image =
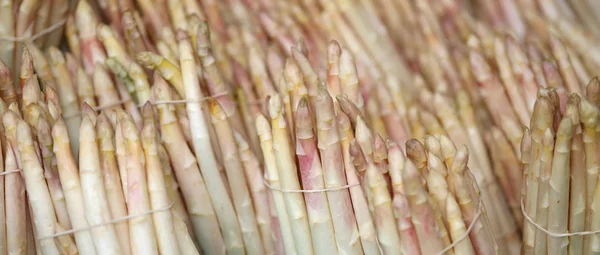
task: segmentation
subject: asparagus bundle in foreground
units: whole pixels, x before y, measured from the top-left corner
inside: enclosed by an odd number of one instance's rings
[[[521,146],[522,150],[521,163],[524,170],[523,174],[525,182],[523,189],[522,209],[525,216],[523,236],[523,252],[527,254],[552,252],[562,254],[571,253],[575,254],[590,253],[598,250],[597,240],[597,213],[595,208],[598,197],[597,172],[597,127],[599,106],[597,102],[600,82],[595,76],[586,87],[585,98],[577,94],[570,94],[565,106],[560,105],[556,91],[551,89],[540,89],[531,120],[531,129],[525,129]],[[563,113],[560,108],[566,109]]]

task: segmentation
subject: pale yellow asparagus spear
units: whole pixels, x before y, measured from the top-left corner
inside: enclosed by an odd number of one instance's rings
[[[74,154],[77,160],[78,154],[79,127],[81,120],[79,110],[79,106],[76,91],[75,93],[75,88],[65,64],[64,56],[57,48],[51,47],[48,52],[52,68],[52,72],[58,84],[58,91],[60,103],[64,116],[69,116],[66,122],[69,132],[69,136],[71,139],[71,146]]]
[[[442,241],[438,236],[436,229],[433,209],[428,202],[428,195],[422,183],[422,178],[417,168],[410,159],[405,162],[404,170],[402,175],[404,182],[406,194],[409,201],[412,214],[412,219],[419,242],[420,248],[423,254],[436,254],[445,248]]]
[[[181,55],[180,63],[182,70],[185,99],[189,101],[186,105],[187,112],[190,119],[190,128],[192,135],[194,152],[199,164],[202,174],[207,181],[207,188],[212,200],[219,223],[223,232],[227,251],[233,253],[242,253],[244,249],[244,245],[239,224],[237,220],[232,202],[226,188],[225,183],[220,173],[213,149],[211,143],[211,135],[209,137],[208,124],[203,112],[204,103],[200,101],[203,96],[196,71],[196,64],[190,42],[185,38],[180,38],[179,51]]]
[[[111,124],[105,111],[103,111],[98,117],[96,125],[96,129],[98,140],[99,159],[102,170],[103,181],[107,199],[112,219],[116,219],[124,217],[128,214],[122,185],[116,158],[115,153],[114,129]],[[121,251],[125,254],[131,254],[131,249],[129,239],[129,227],[127,222],[120,222],[114,225],[121,247]]]
[[[554,145],[554,139],[552,131],[550,129],[546,129],[542,138],[543,148],[540,157],[541,165],[540,163],[539,178],[539,188],[537,192],[537,200],[536,219],[538,224],[544,228],[547,228],[549,207],[549,182],[553,165],[552,164]],[[546,254],[547,250],[547,235],[540,230],[536,230],[534,249],[534,254]]]
[[[277,166],[282,179],[282,189],[300,190],[300,185],[291,151],[291,143],[286,123],[284,119],[281,99],[277,94],[269,99],[269,112],[271,119],[273,141],[273,146],[275,151]],[[306,214],[305,201],[300,193],[290,192],[284,194],[287,211],[289,215],[291,225],[294,230],[294,236],[295,244],[298,254],[313,254],[313,248],[310,231]]]
[[[307,97],[303,97],[300,101],[297,107],[295,122],[296,146],[295,154],[298,160],[298,166],[301,178],[303,189],[309,190],[324,189],[325,185],[323,177],[323,171],[317,145],[317,140],[314,135],[312,118],[309,109]],[[306,202],[308,216],[315,252],[319,254],[332,254],[338,252],[337,246],[335,242],[335,234],[329,204],[327,198],[329,194],[322,192],[317,193],[305,193],[304,195]]]
[[[372,163],[369,163],[367,169],[367,178],[372,195],[372,201],[374,208],[375,225],[377,226],[378,237],[378,241],[382,249],[384,254],[391,254],[402,249],[399,232],[396,225],[387,222],[394,222],[394,214],[392,208],[392,201],[388,191],[387,184],[382,174],[381,170]]]
[[[239,222],[247,254],[263,254],[264,250],[256,221],[256,217],[253,208],[245,175],[243,173],[243,168],[236,146],[232,128],[229,124],[226,114],[217,101],[213,100],[209,100],[209,106],[213,123],[223,156],[223,160],[227,177],[231,191],[233,203],[238,215]]]
[[[82,122],[80,132],[85,135],[80,136],[79,143],[81,145],[80,156],[82,159],[79,163],[80,175],[86,219],[90,225],[103,225],[90,229],[95,243],[97,254],[103,254],[118,253],[122,250],[119,243],[114,226],[111,224],[106,224],[111,218],[104,186],[102,182],[102,174],[100,166],[96,132],[92,122],[88,116],[84,116]]]
[[[570,176],[571,169],[570,165],[571,145],[571,139],[573,135],[573,121],[569,118],[563,118],[557,130],[557,136],[554,149],[554,155],[552,165],[551,176],[549,182],[549,199],[548,230],[553,233],[566,233],[568,228],[569,194]],[[558,238],[548,236],[548,250],[557,254],[567,254],[567,250],[569,242],[567,237]]]
[[[375,227],[372,217],[369,211],[369,207],[363,191],[360,185],[357,185],[349,188],[350,194],[359,232],[364,253],[370,255],[377,254],[381,254],[377,243]],[[354,167],[353,160],[350,154],[350,143],[354,138],[354,134],[348,116],[341,112],[338,112],[336,119],[340,134],[340,141],[342,148],[346,175],[349,185],[358,184],[360,183],[356,168]]]
[[[63,186],[63,190],[67,204],[67,208],[72,225],[75,229],[85,228],[89,226],[85,216],[84,202],[79,175],[79,171],[71,150],[66,126],[63,120],[58,120],[54,125],[52,130],[53,150],[56,155],[56,159],[58,168],[58,173]],[[77,248],[80,253],[92,254],[96,254],[92,236],[89,230],[75,232],[75,239],[77,244]]]
[[[16,130],[16,136],[18,143],[19,151],[23,168],[23,173],[27,190],[30,197],[35,199],[29,201],[33,209],[34,225],[37,234],[42,237],[53,235],[56,227],[56,216],[53,207],[47,184],[44,182],[42,166],[37,157],[30,128],[23,120],[18,120]],[[59,254],[56,244],[52,238],[40,240],[41,251],[45,254]]]
[[[577,94],[572,94],[569,98],[565,116],[571,118],[573,126],[573,136],[570,147],[571,153],[570,167],[571,171],[570,175],[571,179],[569,197],[570,204],[569,213],[569,219],[568,228],[570,232],[580,232],[585,230],[586,204],[586,185],[585,176],[586,172],[585,167],[585,155],[583,141],[583,130],[579,110],[581,99]],[[571,236],[569,239],[568,252],[572,254],[579,254],[583,252],[583,236]]]
[[[159,115],[159,122],[161,127],[162,141],[167,151],[183,195],[194,231],[195,237],[203,253],[225,254],[225,245],[221,234],[209,192],[208,194],[207,185],[200,171],[198,163],[191,150],[188,146],[176,118],[174,106],[170,104],[160,104],[157,106]],[[171,99],[169,87],[165,82],[162,83],[156,83],[154,88],[154,95],[157,100]]]
[[[241,134],[234,132],[234,135],[239,153],[240,159],[243,165],[245,174],[247,178],[252,200],[256,213],[256,219],[261,233],[263,245],[265,250],[265,254],[274,254],[274,242],[272,234],[272,224],[269,209],[268,192],[263,182],[262,167],[259,160],[255,154],[251,151],[248,143]]]
[[[412,214],[408,207],[408,203],[409,203],[405,194],[404,185],[402,178],[402,174],[405,163],[405,159],[399,146],[394,142],[388,140],[387,145],[389,156],[389,171],[391,179],[393,194],[393,202],[394,211],[404,251],[408,254],[421,254],[421,251],[412,219]]]
[[[318,139],[318,146],[321,154],[326,188],[338,188],[347,184],[344,168],[342,151],[340,143],[340,137],[338,127],[335,118],[333,100],[324,85],[319,85],[317,98],[315,99],[316,112]],[[338,246],[342,253],[351,254],[361,253],[362,247],[358,234],[354,213],[351,207],[350,195],[347,189],[343,189],[328,193],[328,198],[332,214],[338,216],[333,218],[333,222]]]
[[[122,111],[118,116],[125,143],[127,157],[126,161],[127,177],[127,199],[128,213],[131,215],[143,214],[151,210],[151,206],[148,191],[148,183],[146,177],[145,165],[146,165],[141,142],[139,132],[131,117]],[[129,220],[130,239],[132,250],[132,254],[158,254],[156,237],[151,215],[146,214]]]
[[[265,166],[265,179],[272,189],[280,189],[281,185],[279,179],[279,173],[273,146],[273,137],[271,133],[271,128],[267,120],[263,115],[259,114],[256,119],[255,123],[261,144]],[[283,192],[271,190],[278,220],[280,227],[285,250],[285,254],[297,254],[293,232],[287,211]]]
[[[27,249],[26,236],[26,213],[25,186],[22,179],[21,174],[17,172],[18,173],[8,174],[5,178],[5,188],[6,228],[7,233],[11,233],[7,237],[7,243],[6,250],[8,254],[25,254]],[[16,158],[10,143],[6,143],[5,153],[4,170],[7,171],[19,171]]]
[[[144,121],[144,126],[141,132],[142,145],[144,152],[144,158],[146,162],[147,181],[149,197],[152,210],[159,210],[168,207],[172,201],[170,201],[165,186],[166,186],[159,156],[158,149],[157,131],[155,125],[153,115],[154,110],[150,102],[146,102],[143,110],[144,116],[150,116],[149,121]],[[153,221],[155,229],[156,237],[160,254],[180,254],[179,248],[175,233],[174,224],[172,216],[172,210],[166,210],[164,211],[156,212],[152,214]]]

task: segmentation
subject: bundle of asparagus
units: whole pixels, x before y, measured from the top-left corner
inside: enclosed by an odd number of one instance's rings
[[[525,183],[523,190],[522,210],[526,218],[523,239],[525,254],[555,252],[561,254],[583,254],[598,251],[597,238],[597,224],[596,201],[599,197],[597,181],[597,127],[599,107],[598,101],[600,89],[600,80],[595,76],[587,85],[585,97],[575,94],[570,95],[564,107],[559,100],[555,89],[540,89],[531,120],[531,129],[525,129],[521,146],[522,150],[521,161]]]

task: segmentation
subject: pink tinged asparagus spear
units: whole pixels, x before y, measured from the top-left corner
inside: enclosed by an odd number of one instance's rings
[[[438,236],[433,210],[428,202],[427,194],[421,181],[422,179],[418,170],[411,160],[406,160],[402,175],[405,186],[406,195],[409,201],[412,214],[412,221],[416,231],[420,246],[421,252],[424,254],[435,254],[443,249],[443,242]]]
[[[33,210],[34,223],[37,235],[42,237],[47,236],[52,236],[55,232],[56,224],[56,218],[47,184],[45,183],[43,175],[43,170],[36,154],[30,129],[25,121],[19,120],[17,124],[16,133],[21,160],[23,167],[23,174],[25,178],[25,182],[28,193],[31,198],[29,201]],[[52,238],[40,240],[41,252],[45,254],[59,254],[56,244]]]
[[[492,72],[488,64],[480,53],[475,51],[471,51],[470,56],[470,60],[474,75],[481,88],[481,92],[488,109],[497,109],[492,116],[495,123],[500,124],[503,116],[514,120],[518,120],[512,107],[506,107],[499,109],[495,106],[502,105],[511,105],[505,93],[504,88],[499,84],[499,82]]]
[[[461,208],[466,225],[476,224],[469,235],[471,239],[474,248],[478,254],[498,254],[498,248],[490,231],[490,227],[484,206],[481,202],[473,199],[478,199],[478,197],[472,195],[470,185],[465,170],[467,170],[468,152],[466,146],[461,146],[455,155],[453,164],[451,177],[454,189],[454,193]],[[477,221],[473,220],[478,211],[482,209],[482,213]]]
[[[77,142],[79,138],[79,128],[81,120],[79,116],[79,106],[75,88],[65,64],[65,60],[63,54],[56,48],[53,47],[48,50],[48,53],[52,67],[52,72],[58,84],[58,91],[60,103],[64,116],[69,116],[66,122],[69,132],[69,136],[71,140],[71,145],[74,155],[78,155],[78,151],[79,143]]]
[[[65,202],[64,192],[58,175],[57,165],[55,155],[52,150],[53,142],[51,135],[51,128],[49,123],[44,118],[40,118],[37,122],[37,138],[41,151],[43,165],[45,172],[44,174],[49,187],[50,195],[51,195],[57,216],[58,222],[63,227],[69,229],[71,228],[71,223]]]
[[[522,92],[515,79],[512,72],[505,48],[505,43],[500,38],[496,38],[494,42],[496,62],[498,66],[503,85],[507,91],[511,104],[518,116],[522,124],[525,124],[529,121],[530,117],[529,111],[522,96]]]
[[[269,112],[271,119],[273,142],[273,148],[275,152],[277,167],[282,180],[282,188],[285,189],[297,190],[301,189],[297,174],[296,166],[292,157],[291,147],[291,143],[288,132],[286,122],[283,115],[283,109],[279,95],[273,95],[269,101]],[[313,245],[310,237],[311,233],[309,227],[304,199],[300,193],[293,192],[289,192],[284,194],[286,206],[294,236],[295,244],[298,254],[313,254]]]
[[[103,64],[99,63],[95,68],[92,78],[94,91],[97,100],[97,104],[104,107],[107,109],[120,108],[119,100],[119,95],[117,91],[114,83],[111,79],[107,70]]]
[[[279,173],[274,150],[273,137],[271,132],[271,128],[267,120],[263,115],[259,114],[256,119],[257,132],[261,142],[261,147],[265,164],[265,180],[267,180],[270,186],[275,189],[280,189],[282,186],[279,180]],[[279,222],[286,254],[297,254],[296,246],[291,224],[287,210],[285,197],[283,192],[272,190],[271,192],[278,219]]]
[[[127,174],[127,203],[129,215],[134,215],[143,214],[151,210],[151,206],[148,191],[148,186],[145,169],[146,164],[138,130],[131,117],[124,113],[119,113],[119,120],[125,141],[127,156],[126,162]],[[155,233],[151,215],[146,214],[129,220],[130,239],[132,250],[132,254],[156,254],[158,253]]]
[[[3,231],[0,234],[0,249],[2,254],[6,254],[7,246],[7,233],[8,233],[6,229],[7,225],[6,218],[6,205],[5,200],[6,202],[5,193],[6,193],[5,188],[5,176],[0,176],[0,231]],[[4,148],[5,141],[3,139],[0,145],[0,173],[4,174],[5,168],[5,156],[2,152]],[[0,106],[0,113],[3,113],[5,111],[4,107]],[[4,130],[0,123],[0,129]],[[0,99],[0,105],[2,102]]]
[[[98,139],[99,158],[100,162],[106,195],[112,219],[122,218],[127,216],[127,209],[119,172],[115,155],[115,151],[114,130],[105,112],[102,112],[97,119],[96,128]],[[114,225],[121,247],[121,251],[125,254],[130,254],[131,250],[129,239],[129,228],[127,222],[121,222]]]
[[[171,202],[169,199],[165,186],[165,182],[158,152],[157,131],[154,125],[154,120],[150,118],[150,121],[146,121],[141,132],[142,145],[144,150],[144,155],[146,166],[148,189],[152,210],[159,210],[168,207]],[[174,223],[171,210],[156,212],[152,214],[153,221],[155,229],[159,252],[162,254],[179,254],[180,252],[175,234]],[[144,114],[150,114],[152,117],[152,106],[147,102],[144,107]]]
[[[561,75],[564,79],[567,87],[570,93],[582,94],[582,87],[579,82],[569,59],[565,46],[560,38],[551,30],[550,40],[549,40],[552,52],[559,68]]]
[[[77,93],[79,98],[79,102],[83,105],[83,102],[87,104],[91,107],[97,107],[96,101],[94,95],[95,95],[93,85],[91,81],[85,72],[82,68],[78,68],[77,71]]]
[[[409,206],[407,198],[405,194],[404,185],[402,178],[402,174],[405,163],[405,159],[399,146],[395,142],[388,141],[387,146],[388,150],[389,170],[390,176],[392,180],[393,194],[393,203],[394,211],[397,221],[398,230],[401,238],[404,251],[408,254],[421,254],[419,243],[415,229],[411,219],[412,215]]]
[[[243,167],[238,154],[232,129],[227,120],[227,116],[217,101],[209,100],[209,106],[213,123],[223,156],[223,160],[229,184],[231,188],[233,202],[237,212],[240,226],[246,247],[246,251],[250,254],[263,254],[264,250],[260,236],[253,207],[252,205],[246,178],[243,172]]]
[[[85,69],[89,76],[93,73],[96,63],[104,63],[106,56],[101,42],[97,37],[96,27],[99,23],[98,18],[94,12],[92,7],[88,1],[84,0],[79,2],[75,11],[75,23],[79,31],[82,58]]]
[[[79,142],[81,146],[79,168],[82,191],[86,220],[91,225],[104,224],[90,230],[94,239],[97,254],[109,254],[120,253],[121,249],[113,224],[106,224],[111,218],[104,186],[102,182],[102,173],[100,167],[98,148],[96,141],[96,132],[93,124],[88,116],[84,116],[80,130],[84,135],[80,137]]]
[[[303,97],[300,101],[296,113],[296,154],[299,163],[298,167],[301,175],[303,189],[310,190],[325,188],[323,177],[323,172],[317,146],[317,142],[314,136],[313,129],[312,117],[309,111],[307,98]],[[322,192],[316,193],[304,193],[311,230],[315,252],[318,254],[333,254],[337,253],[337,247],[335,241],[335,236],[330,209],[327,198],[327,193]]]
[[[201,64],[205,72],[202,74],[205,78],[210,94],[217,97],[215,98],[222,106],[233,129],[238,132],[246,136],[246,132],[244,128],[242,119],[237,111],[235,103],[233,100],[233,95],[228,92],[232,92],[231,88],[226,84],[223,76],[217,66],[215,57],[211,48],[210,35],[207,22],[202,22],[198,27],[198,34],[196,51],[201,60]],[[226,93],[223,95],[216,96],[216,95]]]
[[[522,95],[527,107],[528,112],[532,112],[536,97],[538,87],[544,87],[545,83],[541,84],[539,80],[536,80],[538,74],[541,74],[541,61],[535,62],[530,55],[528,60],[528,57],[513,37],[507,36],[505,39],[507,53],[511,63],[513,73],[521,88],[523,93]],[[532,59],[531,68],[529,66],[529,59]],[[541,75],[540,79],[543,79],[543,75]],[[540,66],[535,64],[539,62]]]
[[[343,158],[339,132],[334,111],[333,100],[323,85],[319,85],[318,90],[318,94],[315,102],[317,113],[318,146],[321,154],[326,188],[337,188],[347,184],[344,168]],[[328,193],[328,198],[332,214],[339,217],[333,217],[333,221],[338,247],[342,253],[352,254],[362,252],[362,246],[360,241],[354,213],[353,212],[348,190],[344,189]]]
[[[586,199],[585,166],[585,155],[583,141],[583,130],[580,120],[579,106],[582,99],[576,94],[572,94],[569,98],[568,104],[566,108],[566,115],[571,119],[573,126],[573,137],[570,146],[570,156],[571,158],[569,167],[571,168],[570,175],[571,181],[570,185],[569,210],[569,217],[568,228],[569,232],[579,232],[584,231],[585,225]],[[583,236],[571,236],[569,239],[568,252],[572,254],[579,254],[583,252]]]
[[[561,122],[558,128],[554,151],[554,155],[552,165],[552,171],[549,183],[549,192],[550,202],[549,200],[548,231],[555,233],[566,233],[568,228],[569,195],[570,175],[571,170],[570,165],[571,141],[574,129],[572,120],[569,118],[564,118]],[[567,254],[567,249],[569,242],[567,237],[552,237],[548,236],[548,250],[553,253],[562,254]]]
[[[448,229],[451,237],[454,242],[459,241],[459,238],[466,234],[467,227],[463,219],[461,211],[459,206],[457,202],[453,196],[448,196],[447,199],[445,211],[446,211],[448,225]],[[454,248],[454,252],[457,254],[476,254],[472,244],[470,238],[463,238]]]
[[[15,174],[7,174],[5,177],[5,193],[6,223],[6,233],[10,233],[7,237],[6,252],[9,254],[25,254],[27,250],[26,235],[26,207],[25,186],[21,176],[17,173]],[[17,163],[17,159],[10,143],[6,143],[6,150],[4,165],[4,171],[17,171],[20,169]]]
[[[234,133],[234,135],[239,153],[240,159],[243,165],[245,174],[248,180],[248,183],[252,198],[252,200],[256,213],[256,219],[261,233],[265,254],[274,254],[274,240],[272,236],[272,224],[270,216],[269,201],[268,194],[263,181],[262,171],[259,160],[250,148],[247,141],[238,133]]]
[[[367,169],[367,178],[372,195],[372,201],[374,208],[375,225],[377,226],[378,237],[378,241],[382,249],[384,254],[391,254],[401,250],[402,248],[397,226],[389,223],[394,222],[394,213],[392,209],[392,201],[388,189],[387,184],[381,171],[375,164],[369,162]]]
[[[53,149],[56,156],[59,177],[60,177],[69,215],[73,228],[77,229],[89,227],[85,215],[84,203],[77,165],[70,148],[70,143],[66,126],[63,120],[59,120],[54,126],[52,131],[53,145]],[[96,254],[94,242],[89,230],[75,232],[75,240],[77,244],[77,248],[80,253],[92,254]]]
[[[349,99],[364,113],[364,101],[359,89],[359,81],[356,66],[353,58],[350,52],[346,49],[342,49],[340,56],[339,65],[339,76],[341,88],[342,93],[348,95]]]
[[[586,231],[591,230],[591,221],[593,213],[592,208],[592,204],[598,180],[598,173],[600,166],[597,155],[597,139],[596,127],[598,124],[599,113],[597,108],[588,101],[582,98],[579,108],[580,115],[583,126],[583,141],[585,154],[586,182],[586,222],[585,220]],[[584,250],[589,249],[590,236],[584,236]]]
[[[207,187],[213,203],[215,207],[220,226],[223,233],[226,247],[229,253],[243,253],[244,249],[244,245],[239,224],[237,220],[232,202],[229,196],[223,179],[222,179],[211,143],[206,120],[202,108],[204,104],[200,101],[203,97],[197,75],[195,59],[193,55],[191,45],[187,38],[180,38],[179,52],[181,53],[180,63],[182,70],[185,99],[192,102],[187,103],[186,107],[190,122],[190,129],[192,132],[192,140],[194,151],[200,167],[202,174],[207,181]]]
[[[13,83],[13,78],[10,67],[0,60],[0,96],[6,103],[8,105],[12,104],[13,102],[17,102],[17,96],[14,84]]]
[[[375,226],[369,210],[369,206],[364,193],[360,185],[349,187],[349,189],[355,214],[360,237],[363,248],[363,252],[368,255],[376,254],[381,254],[377,243]],[[356,168],[354,167],[353,160],[350,154],[350,143],[354,138],[354,134],[348,116],[340,112],[336,117],[336,121],[338,125],[340,136],[340,143],[342,147],[345,169],[347,180],[350,185],[360,183]]]

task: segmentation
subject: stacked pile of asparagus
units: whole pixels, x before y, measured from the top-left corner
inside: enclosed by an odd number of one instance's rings
[[[196,1],[170,0],[80,1],[72,14],[65,17],[66,5],[59,0],[47,1],[0,1],[0,18],[0,49],[5,64],[0,65],[0,95],[4,101],[5,131],[2,142],[5,163],[13,160],[5,175],[6,220],[15,219],[7,244],[10,250],[35,250],[27,216],[23,188],[31,183],[19,183],[18,169],[25,169],[18,141],[31,142],[42,167],[47,187],[46,220],[53,211],[57,227],[36,230],[36,237],[50,236],[61,229],[86,229],[80,224],[114,226],[121,250],[137,253],[175,243],[181,252],[191,250],[190,239],[204,251],[263,253],[333,249],[374,251],[377,244],[385,251],[399,244],[408,252],[419,246],[423,253],[438,251],[459,239],[460,225],[452,199],[459,203],[464,227],[474,226],[469,238],[476,253],[490,252],[493,242],[478,243],[477,233],[492,232],[500,254],[518,254],[520,247],[520,229],[524,222],[526,247],[541,239],[521,213],[521,162],[522,126],[528,126],[540,87],[565,110],[569,93],[582,93],[591,73],[600,66],[595,14],[585,1],[443,1],[434,4],[428,1]],[[411,202],[408,175],[405,194],[399,178],[409,173],[411,160],[422,176],[421,193],[435,216],[436,235],[420,236],[417,218],[413,221],[418,238],[400,238],[384,234],[396,231],[398,237],[411,225],[405,219],[396,227],[376,221],[385,217],[393,222],[421,209],[420,205],[403,204],[402,194]],[[104,188],[107,206],[81,203],[77,209],[70,208],[66,193],[61,172],[79,172],[80,193]],[[464,177],[474,206],[464,209],[453,176]],[[173,234],[152,238],[133,231],[161,226],[170,222]],[[73,251],[73,238],[98,229],[57,237],[64,251]],[[470,150],[469,166],[454,165],[452,141],[459,146],[456,158]],[[93,174],[104,171],[103,183],[85,185],[84,168]],[[64,20],[68,51],[61,53],[55,46]],[[387,184],[387,196],[402,208],[391,218],[382,192]],[[480,189],[484,220],[473,221],[478,205],[477,185]],[[594,188],[588,184],[586,202],[589,222]],[[447,252],[468,252],[467,239]],[[407,163],[392,163],[393,155],[400,160],[406,142]],[[80,221],[70,219],[90,213],[104,216]],[[155,167],[164,172],[163,179],[149,179]],[[527,209],[537,211],[538,204],[526,197]],[[144,213],[127,225],[121,217]],[[319,192],[293,192],[288,189],[326,189]],[[31,206],[38,200],[27,188]],[[97,140],[98,151],[89,151],[93,140]],[[299,233],[287,231],[301,226],[306,230]],[[319,225],[328,214],[332,223]],[[50,238],[36,242],[46,248]],[[71,145],[64,145],[65,133],[65,127]],[[152,239],[158,244],[137,246]],[[338,247],[323,245],[334,239]],[[33,36],[34,41],[11,37]],[[313,175],[320,167],[324,178]],[[443,244],[420,247],[425,242]],[[542,180],[538,190],[547,192]],[[136,185],[144,179],[148,187]],[[279,221],[289,222],[288,230]]]

